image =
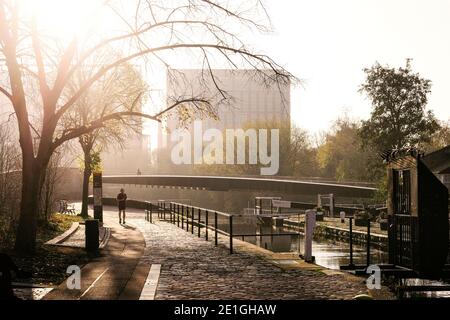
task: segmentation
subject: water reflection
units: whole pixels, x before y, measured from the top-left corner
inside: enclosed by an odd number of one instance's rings
[[[241,223],[234,226],[234,234],[259,234],[262,236],[247,236],[242,238],[246,241],[271,251],[276,252],[296,252],[303,253],[304,243],[304,238],[302,234],[288,235],[295,232],[282,227],[278,227],[270,220],[263,221],[260,219],[247,219],[246,223]],[[349,251],[349,244],[345,242],[328,239],[317,239],[313,241],[313,252],[316,264],[331,269],[338,270],[340,265],[345,265],[350,263]],[[366,247],[353,244],[353,262],[356,264],[366,264],[367,259],[366,252]],[[374,264],[388,263],[388,253],[372,248],[370,262]]]

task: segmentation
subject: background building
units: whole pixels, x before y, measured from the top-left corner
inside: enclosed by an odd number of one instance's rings
[[[423,160],[427,166],[440,180],[450,191],[450,145],[438,150],[437,150],[426,155]]]
[[[208,71],[197,69],[184,69],[180,70],[170,70],[167,76],[167,106],[176,99],[194,97],[208,97],[216,109],[218,118],[214,119],[198,113],[192,120],[201,120],[203,131],[212,128],[220,130],[244,128],[254,123],[277,122],[290,126],[291,120],[291,110],[290,85],[281,86],[277,85],[267,86],[258,78],[258,73],[253,70],[213,70],[214,80]],[[171,142],[169,134],[180,126],[179,116],[174,111],[158,129],[158,148],[156,152],[155,168],[158,173],[192,173],[192,166],[184,165],[174,166],[170,161]],[[226,104],[221,104],[221,96],[217,89],[216,85],[226,92],[232,99]],[[186,128],[193,133],[193,125],[188,123]],[[272,71],[266,70],[267,75]]]

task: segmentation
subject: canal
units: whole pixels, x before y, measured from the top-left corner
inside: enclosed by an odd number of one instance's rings
[[[247,235],[252,234],[257,234],[260,236],[246,236],[240,239],[271,251],[276,252],[297,252],[302,255],[304,248],[304,237],[302,233],[299,234],[292,230],[284,227],[278,227],[274,224],[272,219],[264,221],[258,218],[246,217],[234,226],[233,224],[233,234],[238,235],[243,234]],[[349,243],[341,240],[319,237],[315,237],[312,246],[312,251],[315,258],[315,263],[319,265],[330,269],[339,270],[340,265],[345,265],[350,263],[350,248]],[[366,246],[353,244],[353,262],[356,264],[366,264],[367,258],[367,253]],[[379,249],[371,248],[371,255],[370,260],[372,264],[388,263],[388,253]],[[239,239],[239,235],[235,238]]]

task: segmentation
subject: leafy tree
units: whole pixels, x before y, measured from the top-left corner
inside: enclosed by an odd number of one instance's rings
[[[369,154],[361,149],[361,139],[359,135],[360,123],[356,121],[352,121],[347,116],[339,119],[335,122],[331,131],[326,134],[324,143],[319,146],[317,153],[317,161],[323,176],[333,178],[339,181],[352,181],[350,180],[363,181],[372,180],[368,174],[367,167],[369,159]]]
[[[432,152],[443,148],[449,145],[450,145],[450,120],[446,122],[444,121],[443,120],[440,124],[440,129],[434,133],[431,137],[429,142],[421,144],[421,148],[426,152]]]
[[[244,26],[253,31],[265,31],[268,19],[265,9],[261,2],[196,0],[154,1],[127,0],[103,1],[93,1],[92,12],[87,12],[83,19],[86,29],[73,36],[58,38],[52,32],[56,28],[45,28],[33,9],[21,0],[0,0],[0,68],[8,80],[0,82],[0,93],[8,99],[17,122],[22,160],[22,183],[20,216],[15,248],[20,253],[33,253],[35,248],[39,195],[52,154],[63,144],[100,128],[110,121],[120,121],[126,118],[139,116],[158,121],[169,110],[178,108],[189,113],[212,109],[211,98],[199,96],[178,97],[154,115],[140,112],[120,111],[105,114],[86,125],[67,128],[63,119],[74,107],[79,99],[96,83],[109,72],[117,67],[144,57],[143,64],[149,69],[154,65],[173,72],[172,64],[185,57],[194,57],[194,61],[203,61],[204,76],[214,78],[212,63],[219,60],[222,67],[239,68],[250,68],[256,70],[260,80],[266,83],[288,83],[295,78],[270,58],[253,51],[236,35]],[[71,95],[67,88],[73,77],[96,53],[111,47],[122,50],[121,56],[106,64],[91,64],[92,76],[86,79]],[[106,28],[96,28],[94,21],[108,15],[110,25]],[[216,90],[225,101],[229,98],[216,82]],[[73,13],[54,11],[55,15],[69,15]],[[37,7],[42,3],[35,1]]]
[[[365,147],[370,146],[376,151],[380,152],[390,149],[409,147],[417,147],[420,143],[429,142],[431,136],[440,128],[432,112],[425,110],[428,100],[428,95],[431,91],[431,81],[423,78],[419,74],[412,71],[408,60],[406,68],[391,68],[377,63],[370,68],[364,70],[367,78],[360,88],[360,92],[366,94],[372,104],[373,108],[370,119],[363,122],[360,132]]]
[[[267,129],[270,133],[270,129],[279,129],[279,168],[277,176],[285,176],[308,177],[314,176],[317,172],[317,168],[315,160],[315,151],[311,146],[309,134],[300,128],[293,126],[289,123],[276,120],[270,120],[266,121],[254,121],[246,123],[242,128],[245,132],[248,129]],[[195,172],[200,174],[209,173],[207,174],[228,175],[260,175],[260,164],[236,164],[230,165],[225,164],[221,165],[207,165],[195,166]],[[246,142],[246,157],[248,157],[249,149],[249,144]],[[267,149],[271,150],[270,142]]]

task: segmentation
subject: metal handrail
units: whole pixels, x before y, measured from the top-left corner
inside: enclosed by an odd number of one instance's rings
[[[298,233],[283,233],[261,234],[257,233],[253,234],[233,234],[233,217],[247,217],[247,215],[235,214],[231,214],[199,207],[176,202],[171,202],[163,200],[157,201],[158,210],[157,208],[158,217],[163,217],[165,221],[167,212],[169,215],[170,222],[183,229],[185,229],[184,225],[186,224],[186,231],[190,232],[194,235],[194,226],[197,225],[198,237],[201,237],[201,228],[205,227],[205,237],[208,242],[209,236],[208,230],[212,230],[214,234],[215,245],[218,246],[218,235],[220,234],[229,237],[229,246],[230,254],[233,254],[233,238],[238,237],[244,239],[245,237],[266,236],[287,236],[298,235]],[[218,228],[218,217],[221,216],[227,218],[228,222],[229,232],[227,232]],[[146,202],[148,206],[146,210],[146,220],[152,223],[153,203],[147,200]],[[214,214],[214,226],[209,225],[209,218],[210,214]],[[202,221],[202,213],[206,214],[203,223]]]
[[[180,205],[187,206],[194,209],[204,211],[218,212],[216,213],[227,217],[234,216],[238,217],[243,215],[237,214],[233,214],[225,213],[220,211],[203,208],[191,205],[188,205],[180,203],[172,202],[168,202],[174,205]]]

